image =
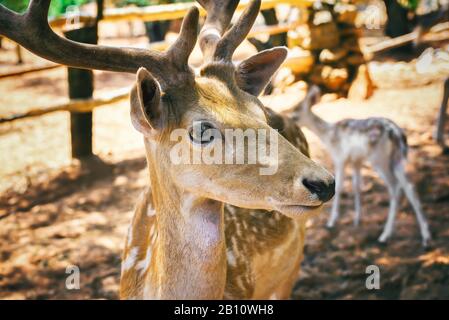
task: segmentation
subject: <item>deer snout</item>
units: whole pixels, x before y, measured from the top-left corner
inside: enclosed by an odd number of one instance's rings
[[[302,180],[302,184],[313,194],[317,196],[320,201],[325,202],[329,201],[334,195],[335,193],[335,181],[333,178],[327,181],[323,180],[314,180],[306,178]]]
[[[309,193],[314,199],[318,200],[322,203],[329,202],[327,201],[331,200],[335,193],[335,179],[333,175],[324,168],[313,162],[312,161],[307,169],[303,169],[299,178],[296,183],[303,190]]]

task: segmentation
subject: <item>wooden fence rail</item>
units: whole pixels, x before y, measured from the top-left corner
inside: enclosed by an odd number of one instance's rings
[[[115,9],[106,9],[102,21],[109,22],[115,22],[125,20],[158,21],[161,20],[172,20],[184,17],[190,7],[199,5],[195,2],[156,5],[140,8],[135,7]],[[20,114],[0,118],[0,123],[13,121],[30,117],[34,117],[57,111],[69,111],[86,112],[91,111],[96,107],[117,101],[126,96],[128,88],[124,88],[115,93],[98,98],[83,100],[76,100],[66,103],[49,107],[33,107],[30,111]],[[252,29],[247,37],[254,37],[261,34],[273,35],[286,32],[297,27],[299,23],[292,23],[290,24],[280,24],[272,26],[259,26]],[[313,4],[313,0],[262,0],[261,10],[274,8],[277,4],[285,4],[304,7],[309,6]],[[20,75],[28,72],[46,70],[60,66],[56,64],[50,64],[34,68],[24,68],[18,72],[13,75]],[[67,17],[63,16],[50,21],[50,25],[54,28],[60,28],[66,25]],[[163,41],[150,44],[150,49],[163,50],[169,46],[169,42]],[[94,18],[90,16],[80,16],[80,22],[91,22]],[[241,10],[247,6],[249,0],[244,0],[239,3],[237,10]],[[205,16],[205,11],[200,7],[200,14]]]
[[[15,70],[3,73],[0,73],[0,79],[17,76],[23,75],[28,73],[32,73],[34,72],[50,70],[61,66],[61,65],[53,63],[47,63],[43,64],[28,66],[23,65],[19,67]]]
[[[52,112],[63,111],[71,112],[71,115],[81,115],[90,113],[97,107],[111,104],[127,98],[129,94],[129,88],[124,88],[98,98],[78,99],[73,99],[66,103],[43,107],[34,107],[30,110],[26,112],[0,118],[0,124],[33,117],[41,116]],[[141,8],[131,8],[111,9],[105,10],[102,16],[102,22],[114,22],[126,20],[152,21],[171,20],[183,18],[191,6],[199,6],[194,2],[162,5],[158,5]],[[77,126],[71,129],[72,135],[72,156],[77,157],[90,155],[92,151],[82,152],[74,152],[73,148],[78,149],[77,145],[81,146],[84,144],[91,143],[92,137],[83,131],[91,131],[91,119],[89,123],[80,118],[77,123],[85,123],[84,127]],[[80,24],[74,25],[67,22],[70,17],[63,16],[50,21],[50,25],[54,28],[63,28],[65,33],[75,31],[86,26],[91,25],[96,18],[89,16],[80,16],[79,19]],[[298,23],[282,24],[268,26],[256,27],[251,31],[248,37],[253,37],[260,34],[265,34],[272,35],[286,32],[297,27]],[[262,0],[261,10],[271,9],[280,4],[285,4],[302,7],[307,7],[313,5],[313,0]],[[160,42],[149,45],[151,49],[163,50],[168,46],[168,42]],[[248,5],[248,0],[244,0],[239,3],[237,10],[241,10]],[[200,15],[204,16],[207,13],[200,7]],[[83,143],[86,138],[90,140]],[[53,64],[51,68],[58,66]]]
[[[102,22],[115,22],[127,20],[153,21],[178,19],[184,17],[188,10],[193,6],[200,6],[195,2],[189,2],[185,3],[179,3],[149,6],[147,7],[111,8],[104,11]],[[125,98],[128,94],[128,88],[123,88],[111,94],[96,98],[81,100],[75,100],[65,103],[49,107],[34,107],[28,112],[0,118],[0,124],[26,118],[40,116],[51,112],[62,111],[91,112],[94,108],[116,102]],[[250,38],[262,34],[272,35],[286,32],[297,27],[299,23],[293,23],[289,24],[280,24],[272,26],[258,26],[252,29],[248,36]],[[388,40],[365,48],[368,54],[384,50],[413,40],[416,36],[412,33],[404,36]],[[261,10],[274,8],[280,4],[284,4],[301,7],[308,7],[314,4],[314,0],[262,0]],[[25,68],[13,74],[12,75],[19,75],[30,72],[50,69],[60,66],[56,64],[49,64],[35,68]],[[50,25],[54,28],[61,28],[67,25],[67,16],[62,16],[50,21]],[[150,44],[150,49],[163,50],[167,48],[169,43],[165,41]],[[81,15],[80,20],[81,24],[86,23],[90,23],[95,18],[91,16],[85,16]],[[239,4],[237,10],[241,10],[247,6],[249,0],[242,0]],[[440,25],[443,30],[447,30],[449,23],[444,23]],[[205,11],[200,7],[200,15],[205,16]],[[427,39],[425,36],[424,41],[430,41],[435,39]],[[1,75],[0,73],[0,78],[11,75]],[[442,30],[431,30],[437,32]]]
[[[95,98],[91,99],[83,99],[71,100],[65,103],[58,104],[51,106],[40,106],[34,107],[28,111],[23,113],[11,115],[0,118],[0,124],[14,121],[34,117],[41,116],[49,113],[61,111],[78,112],[91,112],[97,107],[112,104],[127,98],[129,96],[130,88],[123,88],[110,93],[106,94],[100,97]]]
[[[105,22],[112,22],[136,20],[149,22],[149,21],[172,20],[183,18],[191,7],[195,6],[199,7],[201,16],[203,16],[207,13],[195,2],[188,2],[186,3],[180,3],[157,5],[144,7],[110,8],[105,10],[102,21]],[[261,10],[264,10],[274,8],[280,4],[286,4],[301,7],[308,7],[313,5],[314,1],[312,0],[263,0],[261,6]],[[65,26],[69,17],[63,15],[50,21],[50,26],[58,28]],[[240,11],[248,5],[249,0],[241,0],[236,10]],[[81,23],[90,21],[94,17],[83,15],[79,17]]]

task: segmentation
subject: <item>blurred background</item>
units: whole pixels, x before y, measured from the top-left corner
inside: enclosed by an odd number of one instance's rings
[[[264,0],[263,8],[249,37],[239,48],[233,58],[237,61],[270,47],[284,45],[290,48],[289,56],[261,97],[264,104],[277,111],[288,113],[292,106],[303,98],[310,84],[318,84],[325,93],[315,112],[328,121],[379,116],[391,118],[405,130],[410,147],[407,171],[421,199],[434,239],[428,249],[423,249],[413,210],[404,199],[400,208],[394,235],[385,246],[376,242],[386,220],[389,202],[385,186],[370,167],[363,167],[362,224],[357,228],[352,226],[353,202],[349,175],[346,182],[341,218],[332,231],[325,228],[329,207],[321,217],[309,221],[303,266],[292,299],[449,299],[449,156],[447,150],[435,141],[434,133],[443,95],[443,81],[449,74],[449,35],[448,0],[392,0],[350,1]],[[121,253],[136,199],[148,182],[142,137],[133,129],[129,116],[128,93],[135,75],[70,69],[39,58],[5,38],[0,38],[0,299],[118,299]],[[194,4],[188,1],[110,0],[52,0],[49,15],[50,25],[61,35],[77,41],[163,50],[174,41],[186,10]],[[305,129],[313,159],[331,169],[331,159],[318,138]],[[373,264],[380,266],[380,290],[369,290],[365,288],[366,267]],[[70,265],[80,266],[81,286],[79,290],[66,290],[66,267]],[[19,13],[27,9],[27,0],[0,0],[1,4]],[[191,65],[198,66],[203,59],[197,47],[191,57]]]

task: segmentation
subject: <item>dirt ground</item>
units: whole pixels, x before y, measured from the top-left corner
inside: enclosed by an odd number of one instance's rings
[[[94,149],[100,160],[87,166],[70,159],[69,115],[62,112],[0,125],[0,299],[117,299],[121,252],[135,200],[148,181],[141,136],[131,127],[127,100],[109,106],[96,109],[94,113]],[[302,272],[293,294],[294,299],[449,299],[449,156],[444,154],[431,138],[442,93],[442,84],[439,78],[425,86],[401,85],[379,88],[370,99],[362,102],[343,99],[326,99],[313,110],[330,122],[349,117],[383,116],[392,119],[405,129],[410,146],[408,172],[421,198],[434,238],[429,249],[423,249],[413,211],[404,198],[397,218],[395,234],[385,246],[376,242],[385,222],[389,202],[385,187],[370,168],[364,168],[363,207],[362,225],[356,229],[352,224],[353,204],[349,175],[345,181],[346,192],[343,198],[342,216],[333,230],[325,228],[329,207],[319,217],[309,223]],[[0,117],[26,111],[30,107],[64,101],[67,94],[65,68],[59,68],[0,80]],[[131,84],[134,76],[96,72],[96,95]],[[316,137],[306,130],[314,159],[328,167],[332,167],[329,157]],[[78,291],[65,289],[66,269],[70,264],[79,266],[81,273],[81,287]],[[380,267],[380,290],[366,290],[366,267],[373,264]],[[11,65],[12,49],[0,52],[0,62]],[[277,108],[286,108],[274,97],[265,97],[263,101]],[[38,60],[25,54],[26,61]],[[290,93],[289,104],[296,97]]]

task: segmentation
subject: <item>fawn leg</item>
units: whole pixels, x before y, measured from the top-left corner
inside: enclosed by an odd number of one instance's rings
[[[354,196],[355,207],[354,226],[358,226],[360,224],[361,214],[361,180],[360,165],[359,167],[358,165],[354,167],[354,173],[353,171],[352,181]]]
[[[449,79],[448,77],[445,81],[444,86],[444,93],[442,101],[440,108],[437,122],[436,137],[437,142],[441,147],[441,148],[445,149],[444,138],[444,128],[445,120],[447,115],[446,113],[448,105],[449,95]]]
[[[385,164],[376,168],[378,172],[386,184],[389,193],[390,201],[389,210],[386,224],[382,233],[378,240],[381,242],[386,242],[387,240],[392,234],[394,230],[394,224],[398,210],[401,192],[400,185],[397,179],[394,174],[391,170],[389,165]]]
[[[334,226],[337,219],[339,215],[339,211],[341,194],[343,187],[344,176],[344,172],[345,164],[342,162],[336,162],[335,167],[336,167],[335,180],[336,185],[335,188],[335,194],[334,199],[332,204],[331,215],[327,223],[327,227],[331,228],[332,227]]]
[[[402,164],[400,164],[394,167],[394,172],[400,184],[412,206],[415,212],[417,221],[421,232],[423,246],[427,246],[428,242],[431,238],[427,221],[422,211],[422,207],[419,199],[414,189],[413,185],[409,182]]]

